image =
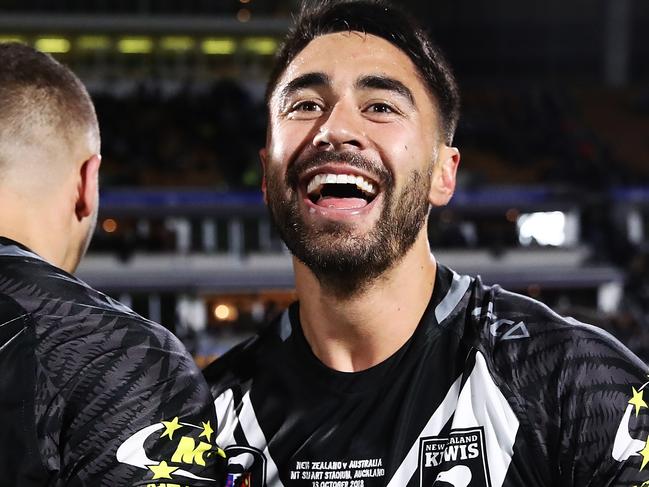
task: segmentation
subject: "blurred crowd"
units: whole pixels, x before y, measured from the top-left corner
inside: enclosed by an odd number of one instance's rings
[[[649,92],[630,92],[622,101],[614,92],[607,97],[595,92],[589,97],[567,89],[534,88],[511,90],[501,88],[497,90],[466,90],[463,113],[455,142],[463,154],[460,182],[467,188],[492,184],[542,184],[569,188],[578,192],[600,191],[618,185],[649,184],[649,139],[643,136],[649,128]],[[155,84],[143,84],[127,93],[112,94],[109,90],[94,94],[102,129],[105,185],[113,186],[204,186],[231,189],[256,187],[259,182],[258,148],[263,144],[266,113],[258,92],[253,93],[240,82],[224,79],[200,87],[189,82],[170,93]],[[606,104],[610,105],[605,115],[599,116],[592,108]]]
[[[467,91],[462,120],[456,143],[464,150],[463,164],[472,168],[473,182],[478,184],[502,181],[537,183],[566,186],[576,190],[595,191],[618,185],[649,184],[649,140],[645,136],[649,128],[648,91],[630,90],[621,93],[617,91],[568,89],[554,86],[546,87]],[[632,147],[632,158],[628,151]]]
[[[265,113],[259,102],[255,102],[241,85],[233,81],[223,80],[206,87],[185,86],[173,93],[165,93],[159,84],[142,84],[128,93],[118,95],[108,92],[93,94],[102,133],[103,179],[104,187],[119,186],[154,187],[203,186],[228,190],[259,185],[258,150],[264,143]]]

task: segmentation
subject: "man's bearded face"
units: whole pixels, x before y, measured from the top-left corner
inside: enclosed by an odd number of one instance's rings
[[[430,189],[430,172],[422,173],[416,170],[411,171],[404,186],[399,190],[395,189],[394,179],[389,171],[369,161],[359,154],[346,152],[318,152],[306,159],[295,162],[283,178],[280,171],[271,171],[266,175],[268,204],[272,220],[290,251],[312,271],[322,281],[351,292],[361,289],[401,259],[414,243],[428,216],[429,204],[427,197]],[[300,174],[328,162],[342,162],[372,174],[382,187],[383,198],[380,216],[368,230],[361,232],[351,222],[334,220],[322,221],[308,221],[300,207],[298,184]],[[328,193],[323,189],[318,204],[327,205]],[[282,164],[269,164],[269,167],[279,168]]]

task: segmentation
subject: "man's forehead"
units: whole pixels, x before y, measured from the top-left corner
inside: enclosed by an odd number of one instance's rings
[[[381,74],[394,77],[405,82],[410,79],[420,81],[416,67],[405,53],[388,41],[375,35],[354,31],[345,31],[327,34],[317,37],[304,47],[289,64],[280,79],[278,86],[284,85],[296,78],[310,72],[324,73],[331,80],[344,77],[354,80],[364,75],[371,74]]]

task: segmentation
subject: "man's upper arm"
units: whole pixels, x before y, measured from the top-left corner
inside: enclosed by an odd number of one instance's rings
[[[99,355],[84,367],[71,385],[61,428],[62,462],[60,476],[64,485],[152,485],[172,483],[185,486],[220,486],[224,460],[223,453],[215,443],[216,420],[211,394],[201,374],[180,343],[171,334],[141,330],[129,331],[118,340],[120,345]]]
[[[563,461],[561,467],[563,480],[572,471],[574,484],[578,486],[595,485],[632,486],[649,485],[649,375],[649,368],[614,338],[603,331],[584,326],[578,330],[579,339],[565,356],[560,393]]]

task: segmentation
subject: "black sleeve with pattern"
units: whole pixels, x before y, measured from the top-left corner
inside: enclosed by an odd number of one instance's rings
[[[153,486],[173,484],[188,486],[221,486],[224,467],[224,454],[215,443],[216,420],[211,396],[206,383],[194,363],[174,336],[159,327],[126,317],[116,316],[109,327],[98,327],[89,335],[69,336],[70,340],[46,354],[40,355],[39,381],[44,384],[55,384],[60,378],[66,382],[57,384],[58,393],[55,398],[42,406],[39,436],[55,440],[48,443],[58,446],[58,485],[108,485],[113,486],[140,485]],[[65,370],[66,361],[79,356],[75,351],[82,347],[93,358],[80,366],[72,377],[50,373]]]
[[[511,320],[524,320],[531,336],[526,340],[508,341],[492,340],[494,365],[517,410],[525,440],[518,442],[527,445],[542,462],[530,462],[545,483],[564,487],[649,486],[649,410],[645,401],[649,400],[648,378],[649,368],[613,337],[601,329],[559,317],[548,309],[528,309]]]
[[[559,460],[559,485],[590,486],[632,486],[649,485],[649,411],[647,407],[649,392],[646,388],[649,383],[649,368],[613,337],[600,329],[574,322],[571,333],[575,336],[565,348],[562,371],[558,384],[559,422],[561,437],[558,456]]]

